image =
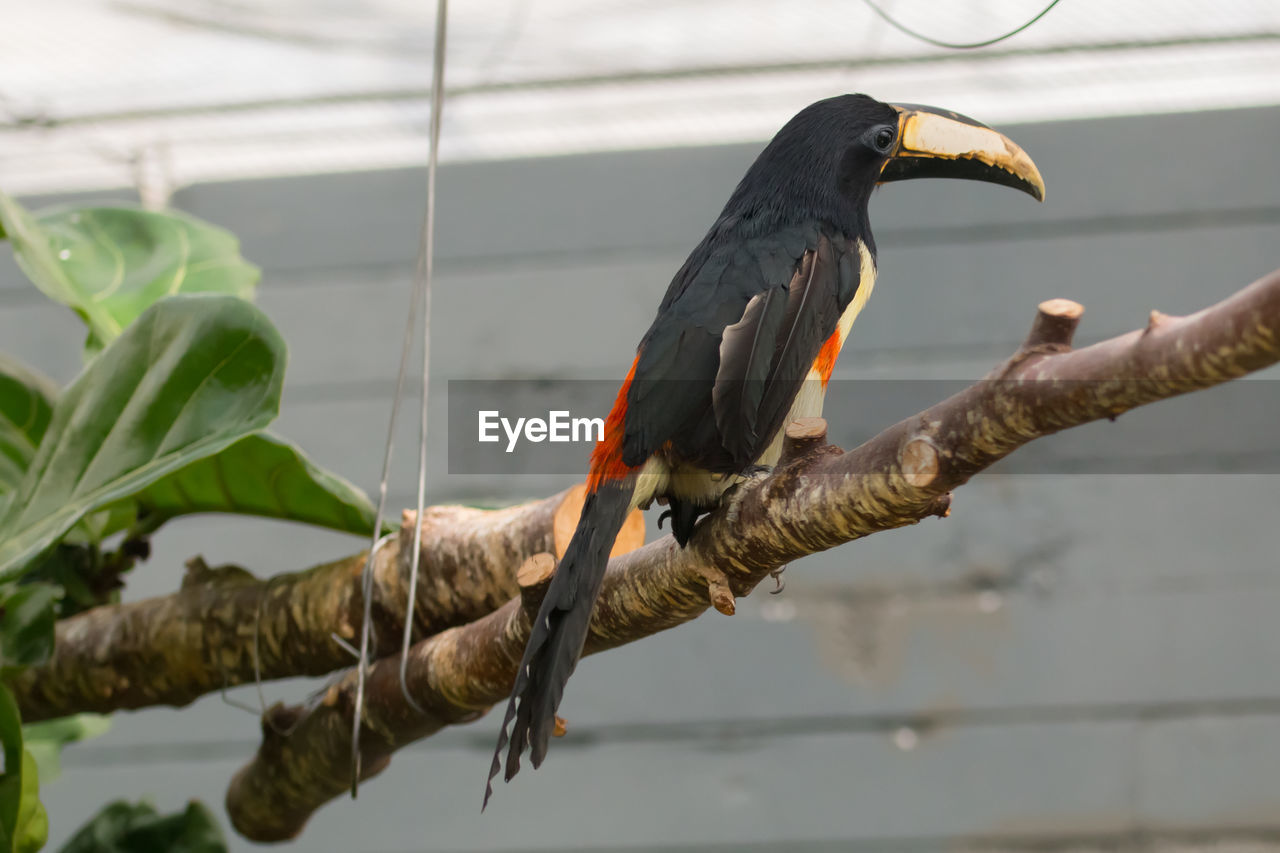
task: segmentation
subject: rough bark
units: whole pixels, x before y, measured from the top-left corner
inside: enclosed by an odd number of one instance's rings
[[[1280,270],[1215,306],[1183,319],[1153,313],[1146,328],[1073,352],[1069,344],[1083,309],[1063,299],[1043,303],[1024,346],[985,380],[896,425],[848,453],[824,444],[821,430],[812,422],[792,425],[781,463],[772,473],[745,481],[704,524],[685,550],[667,538],[611,560],[585,650],[590,655],[695,619],[712,603],[720,612],[733,613],[733,597],[747,594],[762,579],[794,559],[873,533],[946,513],[951,489],[1035,438],[1237,377],[1280,361],[1280,274]],[[362,737],[365,777],[379,772],[396,749],[447,724],[474,719],[508,694],[528,631],[528,605],[515,598],[491,615],[424,640],[409,651],[409,689],[428,714],[418,716],[399,694],[397,657],[380,660],[370,671],[369,696]],[[280,840],[298,834],[313,811],[346,789],[349,780],[354,678],[348,674],[315,708],[275,710],[291,727],[286,737],[268,729],[258,755],[235,776],[227,795],[227,809],[238,831],[254,840]]]
[[[192,560],[178,593],[137,602],[99,607],[58,622],[55,651],[50,660],[19,675],[11,685],[25,721],[31,722],[84,711],[105,713],[154,705],[185,705],[206,693],[255,680],[255,663],[262,679],[324,674],[351,665],[351,656],[331,635],[355,642],[362,616],[361,576],[367,551],[326,565],[261,581],[239,566],[208,567],[199,559]],[[516,570],[532,554],[554,550],[553,521],[558,512],[573,512],[568,493],[496,511],[453,506],[435,506],[425,512],[421,577],[415,610],[415,636],[427,636],[490,613],[517,593]],[[407,598],[412,512],[398,536],[381,549],[375,563],[373,625],[376,648],[399,649]]]
[[[361,779],[377,775],[388,763],[392,752],[449,724],[477,719],[504,689],[508,691],[532,622],[555,566],[555,558],[545,554],[532,556],[521,572],[521,595],[482,619],[435,635],[413,647],[404,679],[411,694],[425,698],[420,712],[406,701],[399,680],[399,655],[374,662],[368,671],[360,755]],[[328,689],[314,709],[273,705],[263,722],[263,742],[256,761],[235,774],[226,799],[233,825],[244,835],[258,841],[284,841],[297,835],[318,805],[350,790],[352,718],[356,692],[356,671],[352,669]]]

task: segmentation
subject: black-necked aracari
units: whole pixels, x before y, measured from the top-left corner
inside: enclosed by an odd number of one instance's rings
[[[741,473],[777,462],[784,426],[795,418],[819,415],[837,355],[872,290],[876,274],[876,252],[868,217],[868,201],[877,184],[918,177],[964,178],[1008,185],[1043,200],[1044,182],[1027,153],[1003,135],[963,115],[922,105],[881,103],[865,95],[843,95],[818,102],[801,111],[783,127],[753,163],[709,231],[675,275],[621,387],[590,462],[587,495],[575,533],[551,580],[520,664],[491,767],[489,783],[501,768],[501,752],[507,748],[505,780],[511,780],[528,745],[535,768],[543,761],[564,687],[579,658],[613,543],[629,511],[661,497],[667,500],[675,537],[683,547],[692,537],[697,517],[713,508]]]

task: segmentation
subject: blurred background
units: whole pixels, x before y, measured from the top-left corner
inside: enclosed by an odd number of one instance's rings
[[[1256,399],[1220,388],[1047,440],[1026,451],[1053,463],[988,473],[957,493],[951,518],[875,536],[793,564],[781,595],[757,591],[731,619],[715,615],[581,664],[561,708],[571,727],[542,769],[501,790],[483,819],[478,806],[498,720],[450,729],[398,755],[357,801],[339,800],[318,813],[295,847],[311,851],[1146,850],[1280,851],[1280,570],[1274,524],[1280,502],[1274,420],[1230,438],[1188,427],[1201,412],[1279,403],[1274,371],[1258,378]],[[445,430],[446,379],[620,379],[672,275],[769,135],[806,103],[846,91],[949,107],[1004,129],[1036,159],[1048,186],[1046,204],[978,183],[915,182],[887,187],[872,204],[882,275],[837,369],[837,379],[976,379],[1015,348],[1042,299],[1065,296],[1086,304],[1082,343],[1142,326],[1150,309],[1188,314],[1280,266],[1280,3],[1065,0],[1024,33],[977,52],[939,49],[902,34],[858,0],[471,0],[451,8],[440,187],[429,500],[503,503],[550,493],[574,482],[566,475],[478,476],[449,471]],[[0,188],[34,207],[67,200],[129,200],[172,205],[232,229],[264,273],[258,302],[283,331],[292,351],[279,429],[323,464],[374,492],[423,208],[433,4],[403,0],[51,0],[5,9],[0,35]],[[52,822],[50,850],[110,798],[149,796],[167,811],[196,796],[218,810],[228,781],[259,743],[255,717],[213,695],[186,709],[119,714],[107,735],[66,750],[63,777],[41,792]],[[359,551],[360,539],[278,523],[206,517],[166,527],[125,591],[130,599],[172,592],[190,555],[271,575]],[[0,248],[0,347],[65,382],[79,369],[80,322],[24,280]],[[881,0],[904,24],[947,41],[981,41],[1014,28],[1044,8],[1040,0]],[[834,442],[851,447],[894,420],[853,384],[829,409]],[[391,505],[413,503],[412,425],[404,423]],[[1096,449],[1116,435],[1150,451],[1123,473]],[[302,699],[309,683],[267,683],[267,701]],[[256,705],[252,686],[230,695]]]

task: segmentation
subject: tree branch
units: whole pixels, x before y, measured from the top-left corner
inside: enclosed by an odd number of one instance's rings
[[[106,712],[162,704],[182,706],[209,692],[255,680],[255,663],[262,679],[325,674],[351,665],[351,658],[330,634],[354,641],[362,618],[361,573],[366,561],[366,552],[331,563],[261,581],[235,565],[209,569],[200,558],[190,561],[180,590],[173,594],[132,603],[99,607],[58,622],[55,652],[46,664],[26,670],[11,685],[25,721],[31,722],[83,711]],[[560,515],[576,514],[581,505],[580,493],[570,490],[542,500],[494,511],[447,505],[429,508],[424,519],[422,564],[424,568],[415,609],[415,633],[426,636],[490,613],[516,593],[515,571],[529,555],[555,549],[554,520]],[[408,512],[399,537],[381,549],[375,562],[374,637],[377,648],[399,649],[408,589],[407,569],[413,518]]]
[[[1280,274],[1279,270],[1215,306],[1183,319],[1152,313],[1148,327],[1074,352],[1068,348],[1083,308],[1066,300],[1043,302],[1025,344],[985,380],[896,425],[847,454],[824,444],[814,422],[791,424],[782,462],[771,474],[746,481],[697,530],[688,548],[679,549],[670,537],[611,560],[584,652],[590,655],[692,620],[713,603],[720,612],[733,612],[733,601],[789,561],[882,530],[903,526],[948,511],[949,491],[1033,439],[1224,381],[1280,361]],[[397,657],[380,660],[370,670],[361,752],[366,779],[385,767],[393,751],[448,724],[475,719],[508,694],[528,634],[530,609],[516,598],[489,616],[423,640],[410,650],[407,684],[427,716],[417,715],[399,693]],[[347,674],[314,708],[274,708],[273,713],[289,723],[287,736],[266,728],[259,754],[234,777],[225,803],[237,831],[254,840],[283,840],[299,833],[314,810],[347,789],[355,674]]]

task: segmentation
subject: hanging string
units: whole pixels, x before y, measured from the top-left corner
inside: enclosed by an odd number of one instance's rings
[[[410,580],[400,672],[401,690],[414,709],[422,710],[409,696],[405,683],[407,653],[411,638],[421,549],[421,521],[425,505],[427,419],[429,392],[431,287],[433,263],[436,178],[442,105],[447,13],[447,0],[438,0],[430,100],[430,118],[426,212],[419,246],[414,284],[412,288],[382,466],[373,540],[362,578],[363,614],[355,707],[352,720],[351,796],[357,798],[361,767],[359,740],[363,717],[365,686],[370,656],[372,628],[373,569],[377,553],[388,537],[379,538],[385,514],[394,435],[417,318],[420,311],[424,327],[423,339],[418,468],[417,512],[411,557]]]
[[[422,287],[423,337],[417,499],[411,558],[410,582],[399,672],[401,692],[408,703],[422,714],[422,709],[411,696],[407,688],[406,674],[416,607],[416,590],[420,567],[422,524],[425,505],[426,468],[429,386],[431,308],[437,166],[443,96],[446,41],[447,0],[438,0],[431,95],[430,134],[427,181],[427,205],[418,264]]]
[[[1061,0],[1052,0],[1036,15],[1018,27],[994,38],[970,43],[960,43],[943,41],[921,33],[908,27],[891,16],[873,0],[864,0],[867,6],[873,10],[877,15],[893,27],[903,33],[922,42],[939,47],[962,50],[986,47],[1008,39],[1024,31],[1036,23],[1058,4]]]
[[[351,795],[354,800],[357,796],[361,767],[359,748],[359,735],[362,722],[365,685],[370,654],[373,566],[378,553],[390,536],[376,538],[370,549],[362,577],[362,590],[364,606],[360,648],[357,664],[357,688],[352,727],[352,749],[351,762],[352,770]],[[385,502],[387,477],[384,473],[376,518],[375,531],[380,531]],[[390,431],[394,429],[399,397],[398,393],[393,404]],[[384,456],[385,462],[389,466],[392,443],[389,436]],[[408,341],[412,340],[413,315],[411,315]]]

